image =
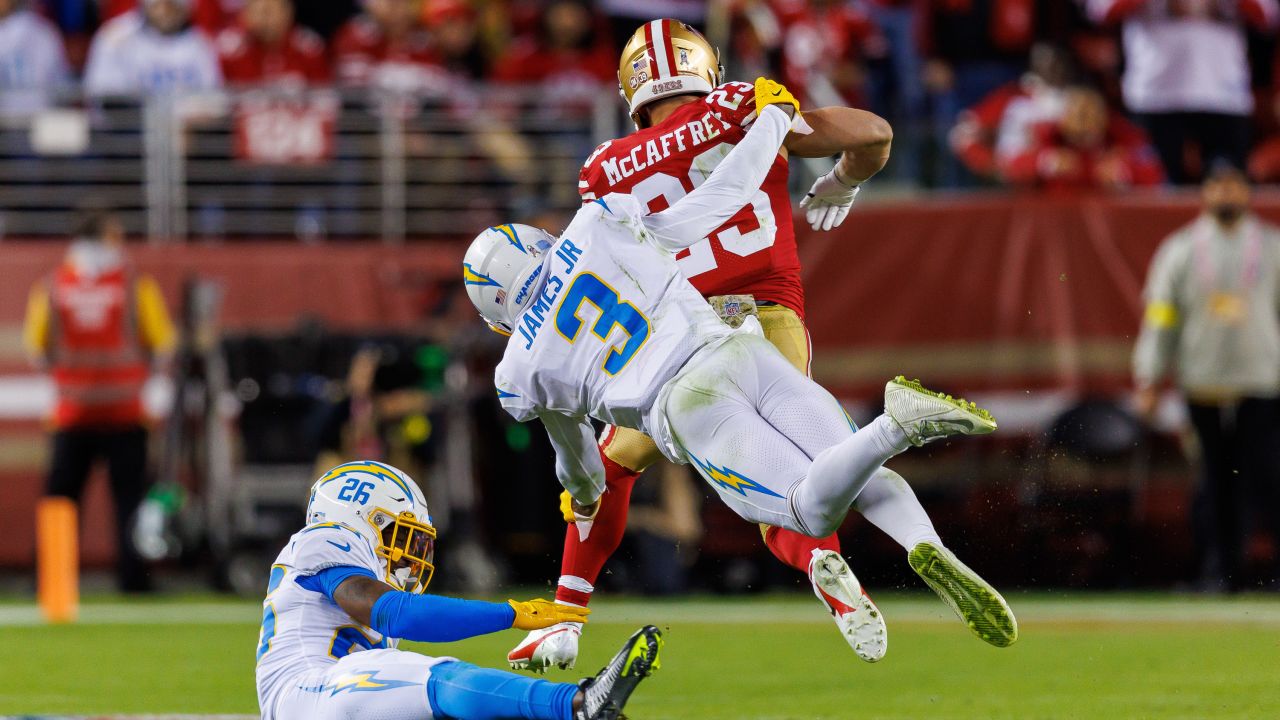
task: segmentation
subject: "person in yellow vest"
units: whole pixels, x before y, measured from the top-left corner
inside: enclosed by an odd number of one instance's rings
[[[1251,495],[1269,496],[1280,489],[1280,315],[1280,230],[1250,212],[1250,187],[1244,173],[1229,165],[1217,164],[1202,186],[1204,214],[1165,239],[1150,265],[1144,295],[1146,310],[1133,358],[1137,411],[1149,420],[1155,415],[1161,384],[1170,377],[1184,398],[1200,450],[1200,477],[1192,509],[1200,564],[1202,590],[1237,590],[1245,587],[1241,571]],[[1272,508],[1262,519],[1280,526],[1280,514]]]
[[[154,362],[169,355],[175,346],[175,332],[156,281],[131,269],[124,256],[124,229],[118,217],[104,208],[83,211],[63,262],[48,277],[36,283],[29,294],[23,340],[34,361],[51,375],[57,392],[51,416],[52,447],[46,494],[78,500],[95,461],[106,460],[115,509],[119,584],[123,591],[142,592],[152,589],[147,566],[135,549],[130,535],[131,521],[147,490],[147,436],[141,394]]]

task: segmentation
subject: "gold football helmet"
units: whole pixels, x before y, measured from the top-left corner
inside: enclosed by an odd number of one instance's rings
[[[701,33],[681,21],[670,19],[658,19],[646,23],[634,33],[622,51],[618,72],[620,94],[628,104],[633,121],[640,127],[639,111],[644,105],[661,98],[690,93],[709,94],[721,81],[723,71],[718,52]]]

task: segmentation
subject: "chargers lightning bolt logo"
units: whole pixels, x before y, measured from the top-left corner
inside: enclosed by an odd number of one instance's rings
[[[784,497],[755,481],[727,467],[719,467],[707,461],[700,460],[686,451],[686,455],[692,460],[707,480],[719,486],[735,492],[745,497],[748,491],[753,491],[765,495],[779,498]]]
[[[359,692],[378,691],[418,685],[418,683],[407,682],[378,677],[378,670],[370,672],[358,672],[348,673],[338,677],[334,683],[320,688],[320,692],[328,691],[331,697],[341,692]]]
[[[488,276],[481,273],[473,269],[469,263],[463,263],[464,277],[464,284],[468,285],[489,286],[500,287],[500,284]]]
[[[505,237],[508,242],[523,253],[527,254],[527,250],[523,247],[513,226],[509,224],[505,224],[496,226],[490,229],[497,231]]]

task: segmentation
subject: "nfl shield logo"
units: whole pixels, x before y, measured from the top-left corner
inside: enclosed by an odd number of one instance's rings
[[[741,310],[740,303],[736,301],[732,302],[725,302],[724,309],[725,315],[732,317],[740,314]]]

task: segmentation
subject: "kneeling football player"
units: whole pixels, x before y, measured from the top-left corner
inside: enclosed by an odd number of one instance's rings
[[[905,481],[870,483],[884,476],[883,464],[906,449],[949,436],[991,433],[997,425],[988,412],[899,378],[886,384],[884,413],[862,429],[855,428],[836,399],[791,364],[761,333],[753,317],[736,330],[726,325],[679,270],[673,255],[706,237],[743,207],[760,185],[799,113],[797,102],[783,86],[760,77],[754,92],[755,116],[751,128],[702,185],[660,212],[650,214],[633,194],[609,194],[583,206],[559,238],[530,226],[510,225],[480,233],[464,256],[463,273],[469,297],[490,326],[510,337],[494,378],[501,405],[520,422],[540,418],[556,451],[556,474],[573,499],[571,511],[585,533],[598,510],[606,479],[589,418],[642,432],[655,440],[668,460],[693,465],[729,507],[744,519],[820,538],[835,532],[851,508],[884,516],[877,525],[910,523],[919,513],[898,513],[898,508],[919,506]],[[1017,639],[1016,620],[1000,594],[933,537],[922,537],[910,550],[909,563],[978,636],[995,646],[1007,646]],[[867,660],[884,655],[885,624],[871,606],[851,628],[850,645]]]
[[[641,628],[599,674],[575,685],[534,680],[503,671],[481,668],[447,657],[432,657],[394,649],[399,639],[429,642],[450,642],[510,628],[530,630],[565,621],[585,622],[586,611],[546,601],[491,603],[423,595],[432,575],[435,537],[423,493],[412,479],[397,469],[374,461],[339,464],[314,483],[307,510],[307,525],[290,539],[271,568],[257,653],[256,676],[259,702],[263,720],[447,720],[614,720],[639,682],[657,667],[662,640],[656,627]]]

